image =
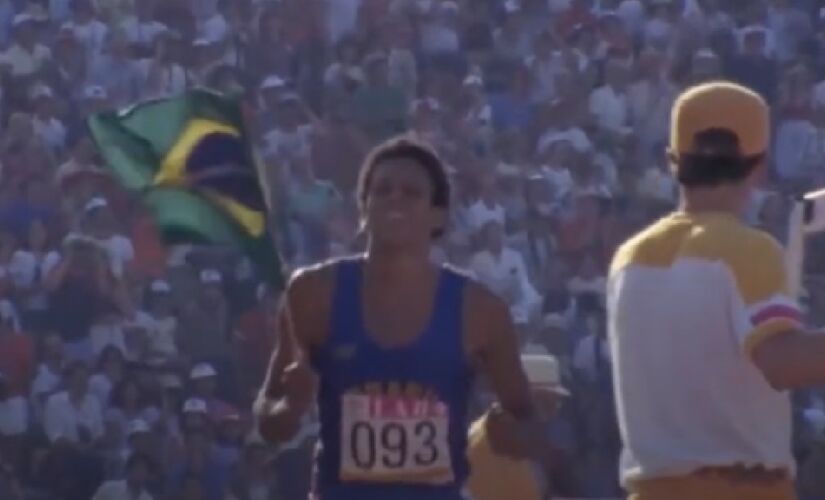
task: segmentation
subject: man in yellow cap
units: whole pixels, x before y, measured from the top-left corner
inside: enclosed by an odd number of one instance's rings
[[[490,442],[484,415],[470,427],[467,453],[471,468],[471,474],[466,485],[472,500],[541,500],[546,497],[543,484],[543,470],[551,458],[557,458],[556,451],[545,446],[549,442],[536,435],[530,450],[519,450],[513,455],[530,457],[530,459],[518,459],[494,453]],[[531,388],[531,393],[539,420],[547,422],[555,415],[563,398],[571,395],[562,384],[558,362],[553,355],[524,354],[521,360]]]
[[[769,109],[756,93],[732,83],[714,82],[691,88],[680,96],[673,108],[669,158],[682,195],[679,209],[636,235],[618,250],[611,267],[608,286],[609,332],[619,421],[624,448],[621,465],[622,482],[635,500],[781,500],[793,498],[794,461],[791,451],[791,409],[788,389],[825,382],[825,336],[803,333],[799,308],[788,290],[782,249],[769,235],[746,226],[740,218],[761,175],[770,138]]]

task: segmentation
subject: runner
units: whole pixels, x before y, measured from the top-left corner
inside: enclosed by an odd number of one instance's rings
[[[800,311],[787,289],[782,249],[768,234],[747,227],[739,218],[745,211],[754,185],[762,174],[770,133],[769,110],[760,96],[738,85],[716,82],[689,89],[676,102],[672,116],[670,160],[681,188],[681,208],[629,240],[614,256],[608,286],[609,330],[619,420],[624,447],[621,470],[623,483],[636,500],[759,500],[795,498],[792,480],[794,461],[791,451],[791,407],[787,389],[825,382],[825,336],[801,333]]]
[[[516,339],[507,306],[487,290],[453,270],[430,263],[431,242],[444,233],[449,207],[449,184],[442,164],[432,151],[408,139],[396,139],[376,148],[364,164],[359,183],[359,202],[368,244],[365,255],[300,270],[287,288],[281,339],[256,406],[261,434],[271,442],[283,442],[297,432],[301,417],[315,402],[315,377],[319,378],[320,444],[315,465],[314,498],[321,500],[460,500],[468,469],[466,456],[467,408],[474,373],[479,372],[488,378],[501,404],[490,413],[488,429],[497,452],[518,455],[525,447],[516,423],[531,418],[532,409],[527,381],[521,366]]]

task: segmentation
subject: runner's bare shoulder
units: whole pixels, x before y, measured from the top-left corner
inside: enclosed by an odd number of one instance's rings
[[[332,306],[332,299],[335,282],[336,269],[342,261],[352,259],[335,259],[299,268],[293,272],[288,285],[287,292],[290,298],[290,304],[296,317],[296,321],[303,325],[300,334],[304,341],[317,346],[324,342],[328,335],[330,317]]]
[[[513,328],[509,308],[506,303],[486,286],[471,277],[465,275],[467,282],[465,289],[463,304],[463,317],[465,346],[468,353],[475,356],[487,350],[491,344],[495,344],[495,335],[513,335]]]

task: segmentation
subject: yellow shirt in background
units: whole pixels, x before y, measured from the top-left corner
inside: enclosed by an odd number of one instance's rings
[[[481,418],[472,425],[469,432],[468,455],[471,471],[467,486],[473,500],[542,500],[532,463],[526,460],[514,460],[494,453],[487,438],[485,431],[485,419]]]

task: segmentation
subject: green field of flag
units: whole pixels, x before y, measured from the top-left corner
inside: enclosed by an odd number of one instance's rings
[[[141,194],[143,202],[152,214],[166,243],[210,243],[236,245],[254,262],[269,284],[278,287],[283,285],[281,262],[267,222],[268,210],[267,196],[245,125],[239,100],[204,90],[193,90],[181,96],[141,103],[122,111],[96,114],[89,118],[90,131],[107,166],[122,185]]]

